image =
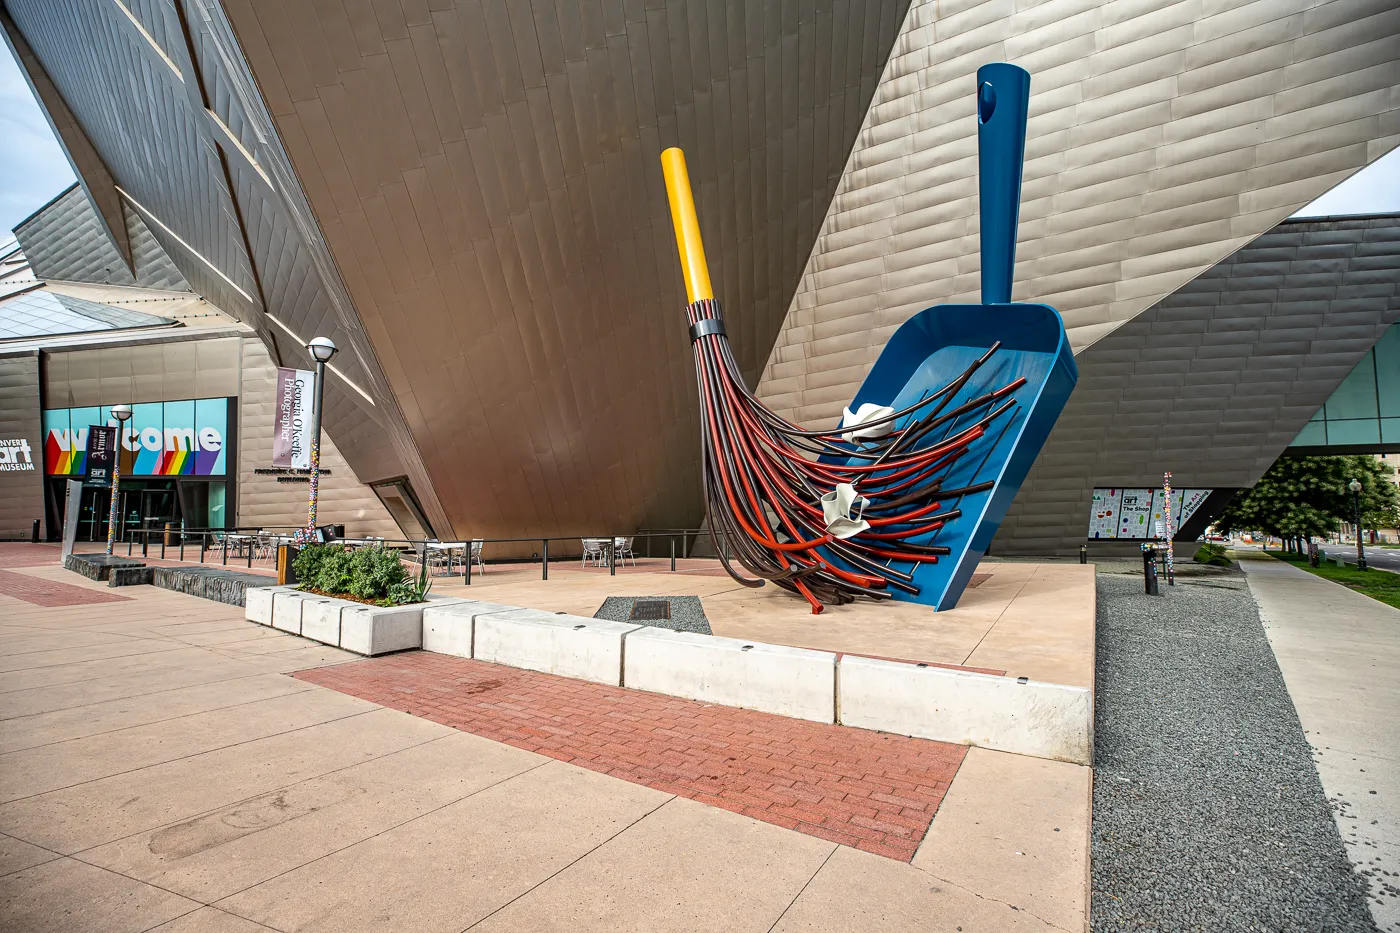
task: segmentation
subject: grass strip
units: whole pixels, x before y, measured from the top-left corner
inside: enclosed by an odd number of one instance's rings
[[[1376,569],[1359,570],[1353,566],[1337,567],[1329,561],[1316,568],[1308,567],[1306,556],[1270,551],[1264,551],[1271,557],[1288,562],[1315,575],[1339,584],[1400,610],[1400,574]]]

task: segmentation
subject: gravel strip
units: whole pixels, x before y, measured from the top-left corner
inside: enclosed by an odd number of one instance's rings
[[[686,595],[676,596],[608,597],[593,617],[598,618],[687,632],[710,635],[712,631],[699,597]],[[640,600],[667,601],[670,605],[670,620],[642,620],[629,618],[634,603]]]
[[[1164,597],[1144,596],[1141,577],[1100,572],[1098,579],[1096,728],[1093,807],[1092,924],[1093,931],[1375,931],[1362,883],[1347,859],[1302,730],[1245,581],[1234,572],[1163,588]]]

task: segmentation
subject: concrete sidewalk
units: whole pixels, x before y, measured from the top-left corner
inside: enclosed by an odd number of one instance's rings
[[[1400,676],[1400,611],[1263,554],[1238,551],[1271,644],[1309,742],[1313,747],[1317,768],[1351,861],[1367,879],[1371,911],[1382,931],[1400,931]]]
[[[123,588],[121,601],[44,606],[7,595],[0,584],[0,931],[138,933],[286,931],[455,933],[470,930],[671,931],[1079,931],[1085,929],[1089,768],[971,749],[912,864],[853,849],[509,746],[295,679],[284,672],[339,663],[349,655],[242,621],[241,610],[150,587]],[[114,591],[54,567],[9,565],[34,584],[63,583],[98,597]]]

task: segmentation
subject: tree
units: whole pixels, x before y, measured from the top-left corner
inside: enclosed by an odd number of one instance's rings
[[[1355,521],[1352,497],[1346,486],[1355,478],[1362,483],[1361,501],[1364,525],[1368,527],[1386,527],[1387,516],[1392,517],[1398,503],[1396,487],[1388,480],[1393,470],[1387,464],[1369,456],[1284,456],[1279,458],[1253,487],[1238,494],[1215,524],[1223,531],[1258,531],[1285,539],[1307,539],[1336,531],[1339,523]]]

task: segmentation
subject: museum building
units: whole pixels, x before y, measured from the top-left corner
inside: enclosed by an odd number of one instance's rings
[[[93,233],[111,248],[97,265],[38,276],[55,295],[96,279],[112,288],[183,287],[210,319],[203,338],[175,302],[130,308],[172,322],[109,334],[128,353],[157,353],[185,376],[105,390],[57,346],[3,352],[26,388],[32,435],[73,428],[121,396],[159,407],[160,437],[194,438],[188,459],[144,447],[157,425],[143,424],[133,455],[158,512],[163,493],[203,519],[219,506],[250,518],[268,456],[254,451],[272,365],[300,363],[306,338],[326,335],[342,349],[327,385],[325,429],[374,519],[445,539],[571,535],[696,526],[705,520],[698,457],[698,401],[659,154],[672,145],[686,152],[716,289],[741,374],[766,406],[795,422],[832,428],[894,330],[928,305],[974,301],[979,284],[975,70],[995,60],[1022,65],[1032,77],[1014,300],[1049,303],[1062,313],[1081,379],[991,547],[994,554],[1069,554],[1126,540],[1117,513],[1132,508],[1131,532],[1171,509],[1179,535],[1193,535],[1286,449],[1400,451],[1394,385],[1400,222],[1395,216],[1288,219],[1328,189],[1400,144],[1400,12],[1390,0],[1271,0],[1211,6],[1165,2],[874,0],[781,4],[686,3],[376,4],[374,17],[338,0],[2,1],[0,24],[75,169]],[[1156,498],[1168,471],[1181,504]],[[20,512],[41,511],[42,480]]]

